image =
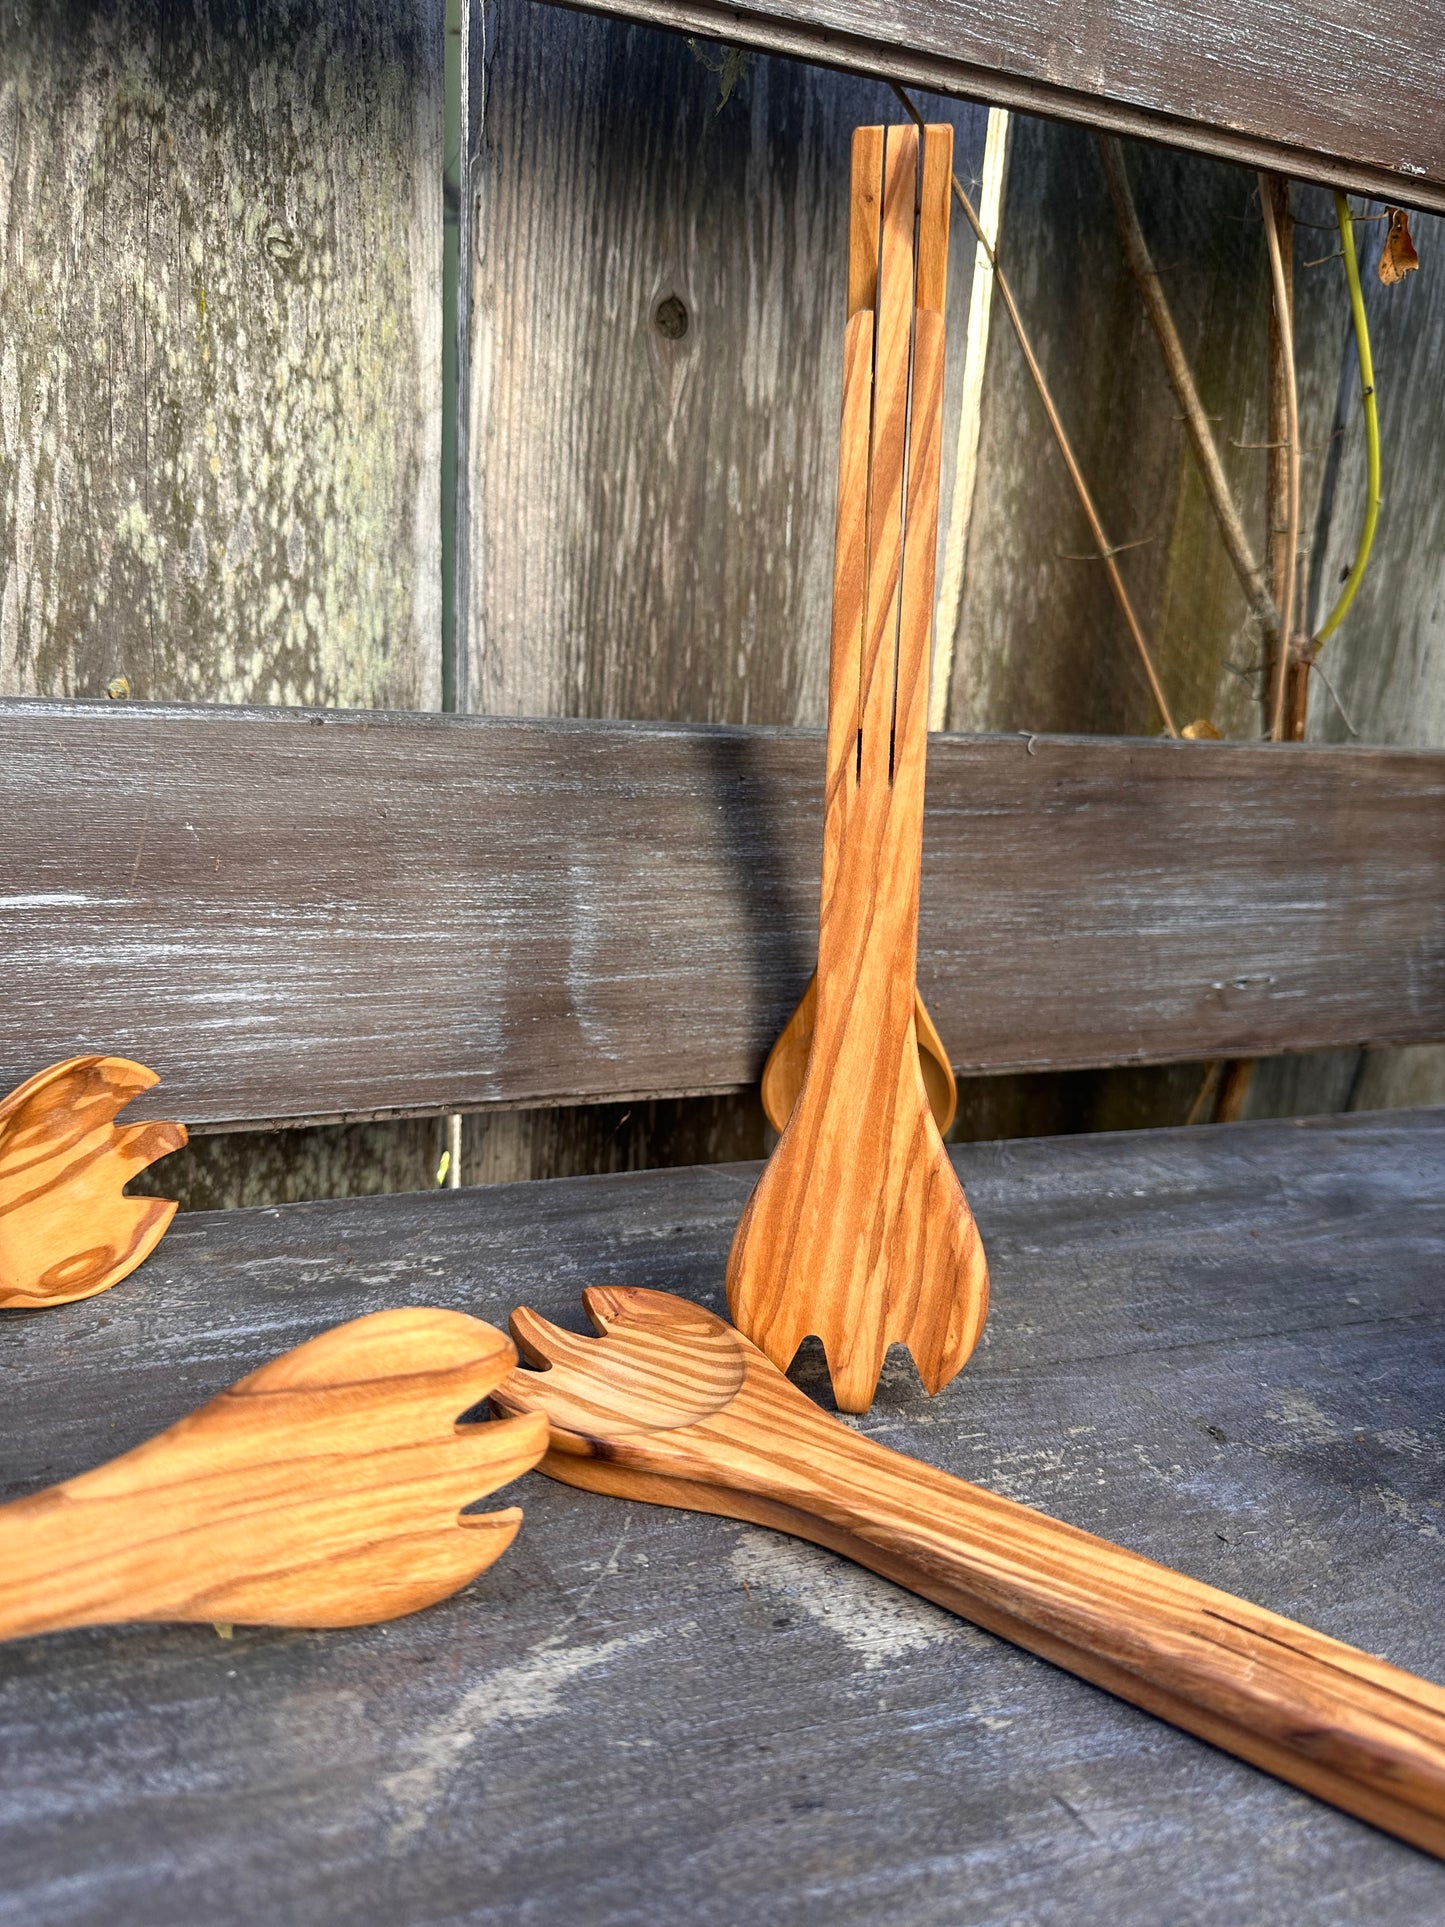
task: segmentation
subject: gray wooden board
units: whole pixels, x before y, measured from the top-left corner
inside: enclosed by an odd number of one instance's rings
[[[608,1927],[846,1927],[904,1919],[913,1927],[1349,1925],[1432,1927],[1445,1915],[1445,1872],[1438,1864],[812,1548],[729,1523],[578,1493],[532,1477],[515,1490],[527,1518],[514,1550],[462,1597],[390,1628],[327,1633],[137,1628],[50,1636],[0,1649],[0,1918],[31,1926],[341,1921]],[[1440,1585],[1445,1111],[970,1146],[956,1155],[991,1254],[996,1295],[984,1344],[959,1382],[930,1403],[903,1363],[891,1363],[865,1429],[886,1441],[1439,1679],[1445,1611]],[[0,1454],[6,1498],[67,1476],[139,1441],[276,1352],[338,1320],[397,1303],[452,1304],[500,1323],[518,1301],[579,1328],[583,1285],[625,1279],[719,1303],[725,1250],[755,1165],[210,1214],[181,1220],[145,1268],[101,1299],[0,1321]]]
[[[1178,726],[1204,716],[1227,737],[1261,734],[1260,673],[1265,651],[1218,531],[1138,289],[1125,264],[1094,137],[1086,130],[1022,117],[1013,122],[1000,251],[1038,358],[1112,543]],[[991,325],[968,556],[955,637],[949,727],[970,730],[1036,729],[1124,735],[1160,727],[1158,712],[1006,316],[1000,310]],[[1129,143],[1125,158],[1144,235],[1165,276],[1167,295],[1245,529],[1257,554],[1265,551],[1268,270],[1255,174],[1190,154]],[[1342,359],[1355,356],[1339,259],[1297,271],[1296,325],[1305,526],[1309,528],[1329,453]],[[1295,184],[1294,204],[1301,218],[1330,225],[1300,229],[1300,262],[1331,253],[1334,217],[1330,195]],[[1403,593],[1353,629],[1353,644],[1365,658],[1391,654]],[[1423,561],[1372,565],[1407,582],[1429,563]],[[1390,727],[1365,725],[1364,741],[1399,741]],[[1436,491],[1422,475],[1416,492],[1428,501]],[[1387,515],[1380,542],[1399,533]],[[1419,216],[1423,246],[1434,223]]]
[[[477,260],[472,289],[469,606],[457,708],[496,714],[819,725],[825,720],[852,129],[902,116],[887,84],[764,57],[746,69],[724,99],[716,49],[692,50],[681,37],[516,0],[489,8],[485,108],[475,169]],[[974,248],[964,229],[950,258],[943,523],[947,527]],[[981,164],[987,115],[974,105],[928,97],[921,109],[955,127],[955,166],[966,181]],[[680,303],[666,335],[656,320],[665,301]]]
[[[113,1050],[151,1064],[165,1081],[142,1105],[202,1125],[717,1091],[749,1084],[814,962],[822,739],[802,731],[19,702],[0,705],[0,754],[8,811],[0,884],[6,994],[0,1009],[0,1088],[76,1050]],[[935,739],[930,756],[919,983],[961,1070],[999,1070],[1174,1059],[1445,1037],[1445,757],[1414,752],[1018,737]]]
[[[100,696],[117,675],[143,698],[439,705],[443,0],[261,0],[240,8],[199,0],[14,0],[0,11],[0,692]]]
[[[1269,0],[1227,6],[1212,0],[1162,7],[1140,0],[1088,0],[1067,7],[1010,0],[985,8],[956,0],[807,0],[586,0],[589,8],[962,94],[1029,112],[1063,116],[1432,207],[1445,206],[1445,120],[1441,82],[1442,35],[1438,9],[1414,0],[1388,0],[1366,13],[1352,0],[1298,0],[1286,9]]]

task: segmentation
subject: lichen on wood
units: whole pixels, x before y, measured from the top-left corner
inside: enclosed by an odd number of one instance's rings
[[[440,6],[368,0],[339,11],[316,0],[272,0],[248,10],[150,0],[60,8],[23,0],[0,20],[0,692],[99,696],[121,675],[135,697],[435,707],[439,699]]]

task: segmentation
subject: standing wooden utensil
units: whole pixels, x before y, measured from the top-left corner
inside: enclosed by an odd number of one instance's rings
[[[505,1412],[546,1414],[552,1431],[543,1471],[585,1489],[748,1520],[822,1544],[1205,1740],[1431,1852],[1445,1856],[1445,1688],[1127,1550],[890,1450],[829,1417],[723,1321],[690,1301],[645,1289],[591,1289],[583,1299],[599,1339],[576,1336],[522,1310],[511,1321],[523,1357],[547,1370],[514,1372],[493,1397]]]
[[[460,1516],[462,1508],[535,1466],[546,1446],[547,1426],[539,1414],[501,1424],[457,1424],[510,1372],[517,1354],[503,1332],[457,1311],[420,1308],[380,1312],[335,1328],[275,1359],[163,1433],[98,1469],[0,1508],[0,1640],[69,1627],[135,1621],[202,1621],[317,1627],[369,1624],[411,1612],[449,1596],[494,1562],[511,1543],[522,1521],[520,1509]]]
[[[728,1297],[735,1323],[782,1369],[810,1333],[822,1339],[839,1407],[862,1412],[870,1404],[889,1343],[907,1344],[930,1393],[945,1385],[972,1352],[987,1312],[987,1270],[980,1239],[932,1114],[919,1059],[915,974],[941,442],[945,288],[952,145],[951,128],[862,128],[854,135],[849,284],[834,580],[821,915],[813,1043],[793,1113],[738,1228],[728,1263]]]

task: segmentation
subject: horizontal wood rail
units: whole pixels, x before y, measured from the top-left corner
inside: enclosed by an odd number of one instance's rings
[[[1065,8],[1027,0],[896,0],[885,9],[872,0],[755,0],[743,7],[711,0],[584,0],[586,8],[1040,114],[1069,119],[1437,211],[1445,209],[1445,79],[1439,10],[1430,0],[1383,0],[1367,9],[1354,0],[1298,0],[1285,12],[1267,0],[1189,0],[1170,6],[1140,5],[1137,0],[1090,0]]]
[[[202,1128],[723,1091],[751,1083],[813,964],[821,841],[821,732],[13,700],[0,703],[5,832],[0,852],[0,1091],[73,1052],[106,1051],[147,1062],[164,1080],[127,1114],[177,1117]],[[960,1072],[1174,1060],[1445,1039],[1445,755],[1392,750],[1089,739],[935,737],[929,753],[919,983]]]

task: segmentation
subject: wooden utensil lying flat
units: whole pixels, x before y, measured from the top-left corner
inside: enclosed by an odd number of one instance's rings
[[[1375,1657],[883,1447],[827,1416],[727,1324],[689,1301],[643,1289],[593,1289],[583,1299],[600,1339],[577,1337],[522,1309],[510,1321],[519,1350],[539,1371],[517,1370],[492,1395],[502,1411],[546,1413],[552,1442],[540,1469],[568,1483],[612,1494],[747,1519],[829,1547],[1056,1664],[1433,1853],[1445,1854],[1445,1690]]]
[[[417,1309],[381,1312],[340,1326],[268,1363],[168,1430],[94,1471],[0,1508],[0,1638],[101,1623],[181,1620],[319,1627],[373,1623],[417,1610],[452,1594],[495,1561],[516,1537],[521,1510],[459,1516],[459,1509],[523,1474],[543,1456],[548,1430],[540,1413],[506,1423],[458,1425],[458,1418],[492,1391],[515,1364],[516,1352],[503,1332],[456,1311]]]
[[[159,1081],[156,1072],[128,1059],[91,1055],[71,1058],[43,1070],[0,1101],[0,1308],[35,1308],[74,1301],[106,1290],[139,1266],[159,1242],[176,1212],[174,1201],[121,1195],[125,1184],[155,1160],[187,1144],[186,1126],[165,1120],[118,1126],[113,1121],[124,1105]]]
[[[915,977],[939,478],[951,129],[904,127],[858,129],[855,142],[830,683],[822,891],[814,1037],[798,1099],[737,1231],[727,1273],[733,1319],[781,1368],[810,1333],[822,1339],[839,1406],[852,1412],[868,1408],[889,1343],[907,1344],[930,1393],[949,1381],[973,1350],[987,1310],[987,1269],[979,1237],[933,1118],[919,1065]]]

